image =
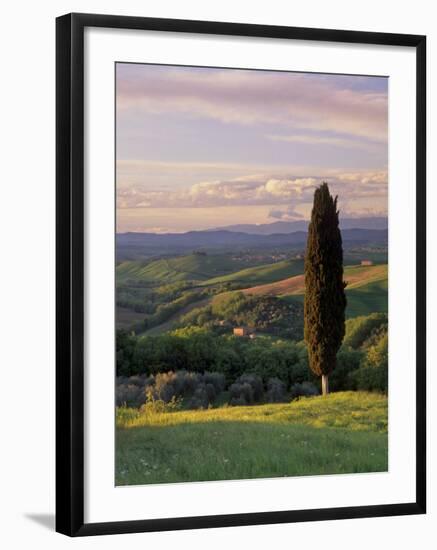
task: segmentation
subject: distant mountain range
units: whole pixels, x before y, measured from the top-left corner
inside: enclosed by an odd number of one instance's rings
[[[304,220],[290,222],[280,221],[267,224],[240,224],[216,228],[209,230],[209,232],[226,231],[259,235],[266,235],[291,233],[301,231],[307,232],[309,221]],[[388,221],[387,217],[370,217],[368,218],[340,218],[340,225],[341,229],[362,229],[383,230],[388,228]]]
[[[192,231],[185,233],[164,234],[144,233],[121,233],[116,236],[117,247],[149,247],[163,251],[171,249],[193,249],[249,247],[257,248],[305,245],[307,238],[307,232],[301,230],[287,233],[259,234],[232,231],[227,230],[203,231]],[[387,229],[374,229],[353,228],[349,229],[342,229],[342,242],[357,245],[387,243],[388,233]]]

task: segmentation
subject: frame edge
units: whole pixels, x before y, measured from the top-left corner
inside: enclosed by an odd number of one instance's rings
[[[427,461],[426,452],[426,283],[427,279],[426,272],[426,36],[422,36],[416,48],[416,501],[422,512],[426,513],[427,490],[426,485],[426,465]]]
[[[73,537],[83,525],[84,516],[83,423],[83,321],[83,209],[83,27],[75,24],[76,16],[70,14],[56,18],[56,531]]]

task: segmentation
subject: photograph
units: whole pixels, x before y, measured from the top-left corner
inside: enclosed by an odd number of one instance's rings
[[[116,62],[115,67],[116,326],[115,439],[115,486],[388,472],[388,78],[380,75],[352,75]]]
[[[437,229],[431,206],[437,202],[437,185],[426,185],[437,178],[437,148],[437,132],[430,131],[429,110],[437,89],[437,28],[429,6],[422,0],[407,11],[391,0],[361,9],[343,0],[306,2],[217,2],[91,2],[6,3],[2,75],[4,143],[2,285],[4,390],[2,394],[2,543],[4,549],[105,550],[158,548],[162,550],[263,550],[272,546],[328,550],[377,550],[388,541],[395,550],[431,549],[437,526],[437,475],[429,476],[429,464],[437,464],[437,430],[429,429],[437,410],[433,397],[437,382],[437,348],[431,341],[437,329],[437,261],[432,239]],[[26,310],[36,314],[29,331],[23,318]]]

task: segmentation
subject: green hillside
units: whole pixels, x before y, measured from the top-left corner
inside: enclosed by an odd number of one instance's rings
[[[387,471],[387,398],[381,395],[359,392],[340,392],[323,397],[319,396],[281,404],[223,407],[199,410],[165,412],[121,408],[117,409],[116,485],[183,482],[227,479],[236,479]]]
[[[260,284],[244,289],[244,293],[258,295],[274,295],[278,296],[299,295],[304,293],[305,287],[305,282],[303,273],[273,282]],[[378,265],[364,266],[356,265],[354,266],[346,266],[344,270],[344,279],[347,283],[347,289],[355,289],[373,282],[382,281],[386,280],[388,275],[388,270],[387,265]]]
[[[303,259],[288,260],[267,264],[255,265],[241,269],[249,261],[227,254],[194,254],[148,261],[123,261],[116,268],[118,300],[117,305],[127,309],[119,311],[118,326],[128,327],[152,314],[157,314],[157,308],[163,309],[166,303],[175,305],[186,289],[169,288],[163,292],[155,289],[164,289],[163,285],[185,284],[189,282],[190,294],[199,293],[198,301],[217,293],[229,292],[241,288],[244,295],[279,297],[289,301],[302,302],[304,290]],[[348,301],[346,316],[350,318],[375,312],[388,312],[388,266],[383,264],[369,266],[353,265],[345,266],[344,279],[348,282],[346,291]],[[177,323],[181,316],[186,314],[197,308],[195,299],[190,299],[180,311],[176,308],[171,314],[169,309],[167,318],[161,310],[158,315],[163,318],[163,329],[168,330],[170,324]],[[228,284],[235,285],[232,290],[227,288]],[[154,330],[160,332],[159,322]]]
[[[257,284],[269,283],[274,282],[303,273],[304,265],[304,260],[285,260],[276,263],[266,264],[244,269],[243,270],[210,279],[202,283],[204,285],[210,285],[229,282],[238,282],[249,286]]]
[[[345,266],[344,271],[344,278],[348,283],[348,290],[355,289],[369,284],[375,282],[380,282],[387,281],[388,277],[388,265],[381,265],[365,266]]]
[[[346,314],[347,319],[359,316],[368,315],[372,313],[388,313],[388,278],[368,283],[362,283],[358,286],[346,290],[347,303]],[[304,294],[284,296],[287,300],[303,303]]]
[[[123,283],[129,281],[140,281],[146,283],[160,284],[180,281],[193,280],[201,281],[230,273],[241,268],[242,262],[233,258],[228,255],[208,255],[193,254],[167,259],[165,258],[148,262],[138,261],[125,261],[120,263],[116,269],[117,283]]]
[[[347,317],[353,317],[370,314],[375,312],[388,313],[388,280],[384,279],[357,287],[357,288],[346,289],[347,303],[347,309],[346,311]]]

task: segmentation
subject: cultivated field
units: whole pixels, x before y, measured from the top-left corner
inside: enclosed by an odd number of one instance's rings
[[[370,266],[346,266],[344,270],[344,279],[347,283],[347,290],[356,289],[374,282],[386,280],[388,274],[387,269],[387,265],[374,265]],[[304,275],[300,274],[279,281],[274,283],[256,286],[244,290],[245,294],[279,296],[296,295],[303,294],[305,289]]]

